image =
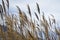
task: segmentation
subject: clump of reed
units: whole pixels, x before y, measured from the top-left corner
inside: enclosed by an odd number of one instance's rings
[[[2,14],[1,17],[3,19],[3,25],[5,23],[7,27],[7,30],[5,34],[6,36],[5,38],[6,38],[6,40],[55,40],[55,39],[53,39],[54,37],[51,39],[52,36],[51,37],[49,36],[50,34],[49,34],[50,32],[49,31],[50,31],[50,28],[52,28],[54,23],[55,24],[54,28],[55,27],[55,32],[54,33],[58,34],[56,36],[58,35],[59,38],[58,39],[60,40],[60,36],[59,36],[60,35],[60,31],[56,28],[56,21],[53,15],[51,14],[51,15],[53,19],[50,18],[50,17],[48,17],[48,20],[46,19],[44,12],[42,12],[43,15],[42,16],[40,12],[39,4],[38,3],[36,3],[36,6],[37,6],[37,10],[39,14],[39,17],[36,12],[34,12],[35,15],[38,21],[37,22],[39,22],[39,24],[36,23],[36,20],[32,20],[32,13],[29,5],[27,5],[28,12],[30,16],[30,21],[28,17],[24,11],[21,10],[19,7],[19,6],[16,6],[18,11],[18,18],[14,16],[15,14],[11,14],[9,13],[9,0],[6,0],[7,4],[5,4],[4,0],[2,0],[2,10],[3,12],[1,13]],[[1,30],[2,28],[0,29],[1,31],[0,31],[0,33],[3,33],[3,31]],[[4,39],[4,35],[2,34],[2,38]],[[44,38],[43,38],[43,34],[44,34]],[[8,13],[7,10],[8,10]],[[19,32],[18,29],[19,29]],[[8,6],[6,7],[6,6]],[[42,19],[41,18],[42,17]],[[18,18],[20,18],[18,19]],[[8,15],[7,15],[8,14]],[[17,16],[17,15],[16,15]],[[43,27],[43,28],[42,28]],[[57,40],[57,39],[56,40]]]

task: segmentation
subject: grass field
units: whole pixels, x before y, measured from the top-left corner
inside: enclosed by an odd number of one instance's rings
[[[18,11],[18,13],[17,13],[18,15],[15,15],[14,13],[13,14],[12,13],[11,14],[9,13],[9,0],[6,0],[6,2],[7,4],[6,5],[4,0],[2,0],[2,5],[0,4],[0,18],[1,18],[0,20],[2,20],[2,23],[3,25],[0,24],[0,40],[60,40],[60,28],[57,28],[57,24],[54,15],[50,14],[50,16],[49,15],[47,20],[44,12],[40,13],[40,8],[39,8],[39,4],[37,2],[36,5],[37,7],[36,8],[37,8],[37,12],[34,12],[33,14],[35,15],[35,18],[38,20],[32,19],[32,13],[29,5],[27,5],[28,13],[30,18],[28,18],[27,14],[23,10],[21,10],[18,5],[16,7]],[[54,27],[54,29],[52,30],[52,27]],[[49,17],[51,16],[52,18]],[[8,10],[8,13],[7,10]],[[39,12],[37,13],[37,12]],[[43,14],[41,15],[41,14]]]

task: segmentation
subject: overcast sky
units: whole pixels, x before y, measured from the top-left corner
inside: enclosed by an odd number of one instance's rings
[[[47,14],[46,16],[50,14],[53,14],[58,22],[60,22],[60,0],[10,0],[10,12],[12,12],[16,13],[17,12],[16,9],[16,5],[17,5],[22,9],[20,10],[27,11],[27,4],[29,4],[31,9],[31,10],[35,10],[36,8],[36,1],[38,3],[41,10],[42,11],[46,12],[44,13]],[[1,2],[1,0],[0,0],[0,4]]]

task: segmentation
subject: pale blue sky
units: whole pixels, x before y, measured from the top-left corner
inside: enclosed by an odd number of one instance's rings
[[[29,4],[31,8],[31,10],[35,10],[36,12],[36,1],[38,3],[41,9],[41,11],[44,11],[46,13],[44,14],[48,14],[46,16],[50,14],[53,14],[58,22],[60,22],[60,0],[10,0],[10,12],[16,13],[17,12],[16,7],[17,4],[21,9],[22,10],[27,11],[27,4]],[[1,0],[0,0],[0,4],[1,2]]]

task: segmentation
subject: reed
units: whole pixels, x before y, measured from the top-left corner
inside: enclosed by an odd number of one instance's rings
[[[36,3],[38,12],[40,15],[40,10],[39,5],[40,4]]]
[[[6,15],[6,9],[4,1],[2,0],[3,9]]]
[[[37,14],[36,13],[35,11],[36,18],[39,20],[39,18]]]
[[[7,27],[7,31],[6,32],[3,32],[3,29],[2,26],[0,25],[0,33],[2,35],[3,40],[6,39],[6,40],[51,40],[51,38],[50,38],[50,34],[49,34],[50,32],[49,31],[51,30],[49,29],[50,26],[52,28],[54,23],[55,24],[55,32],[54,33],[58,34],[56,36],[58,35],[59,38],[58,39],[60,40],[60,31],[56,28],[56,20],[55,20],[54,15],[51,14],[52,17],[53,19],[50,18],[50,17],[48,17],[48,20],[46,19],[45,14],[44,12],[42,12],[43,15],[38,16],[37,14],[35,11],[34,13],[38,21],[36,22],[35,18],[33,21],[32,18],[33,16],[32,16],[33,14],[31,13],[31,10],[29,5],[27,5],[28,13],[29,13],[31,20],[29,20],[28,16],[26,15],[26,13],[19,8],[19,6],[16,6],[17,7],[18,13],[17,14],[18,14],[18,16],[14,14],[12,14],[10,15],[9,11],[8,13],[6,11],[8,9],[9,10],[9,0],[6,0],[7,4],[5,5],[5,1],[4,0],[2,0],[2,9],[3,11],[2,11],[3,14],[1,14],[1,17],[5,22],[4,22],[6,24]],[[36,5],[37,5],[37,10],[39,14],[42,14],[40,12],[39,4],[37,2]],[[43,37],[42,33],[44,34],[44,38]],[[42,17],[42,19],[41,18],[39,19],[39,17]],[[3,16],[5,19],[2,18]],[[52,37],[54,38],[53,36],[51,36]],[[9,15],[7,15],[9,13]],[[16,29],[14,30],[14,28]],[[18,29],[20,30],[18,31]],[[7,35],[5,36],[5,35]],[[7,7],[6,7],[7,6]],[[38,22],[39,22],[39,23]],[[38,23],[38,24],[37,23]],[[44,33],[43,32],[44,32]],[[44,38],[45,38],[45,39]],[[54,40],[54,39],[53,39]]]
[[[30,17],[31,15],[31,11],[29,5],[27,5],[28,10]]]

